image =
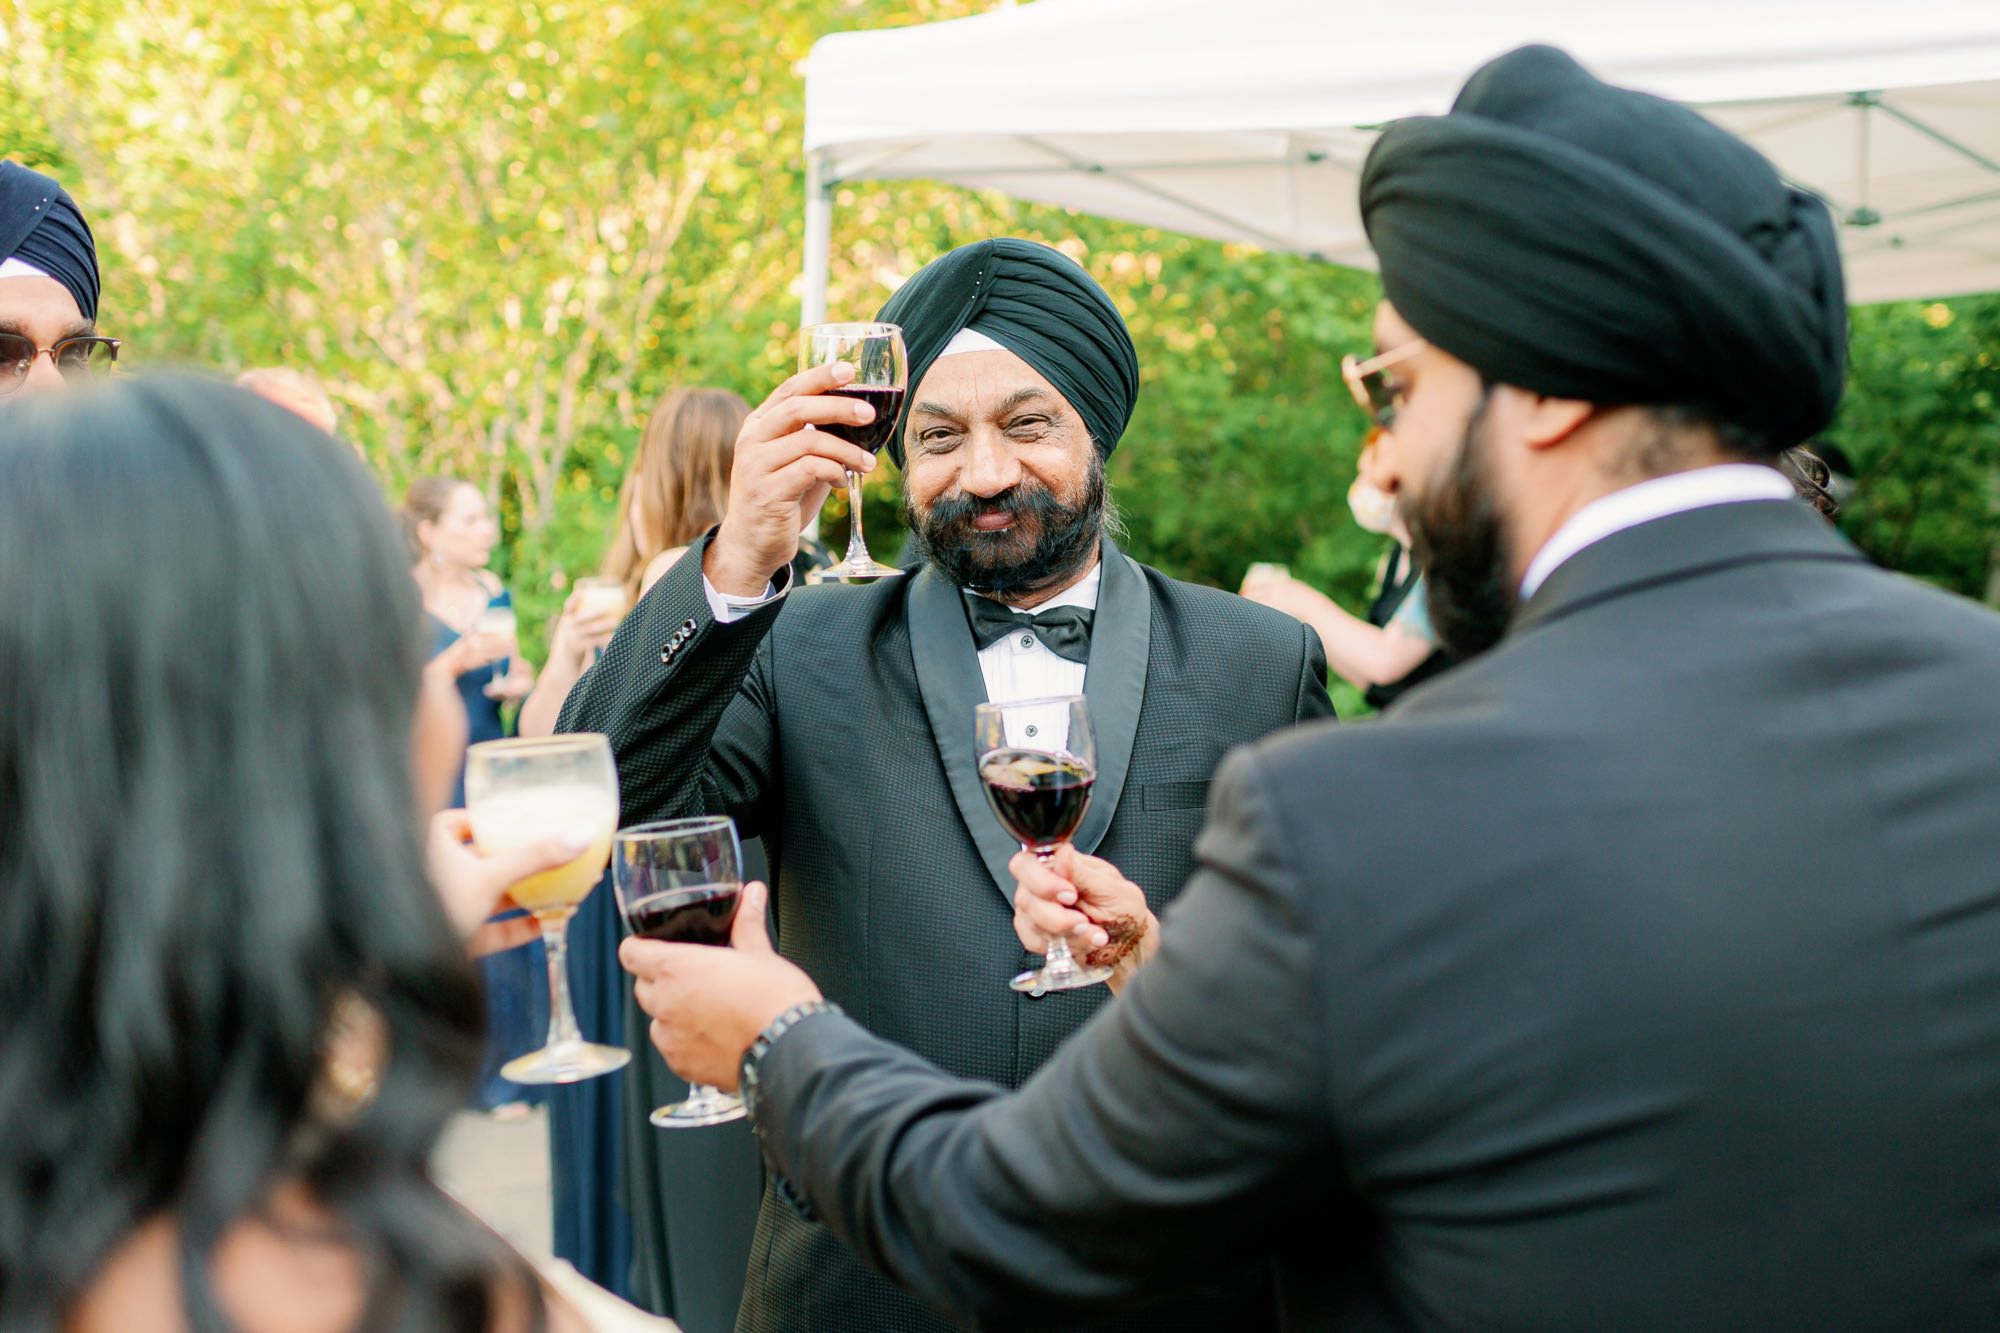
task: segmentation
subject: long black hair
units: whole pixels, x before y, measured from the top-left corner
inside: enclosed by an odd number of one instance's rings
[[[301,1182],[366,1261],[369,1329],[482,1330],[524,1269],[429,1182],[425,1163],[477,1066],[482,1009],[475,976],[425,878],[409,728],[423,654],[417,596],[393,518],[353,453],[281,408],[224,385],[163,377],[0,405],[0,1329],[52,1329],[116,1246],[150,1217],[179,1225],[188,1321],[201,1333],[228,1328],[208,1279],[210,1253],[232,1222],[261,1214],[276,1184]],[[390,1039],[375,1097],[350,1115],[317,1112],[330,1014],[351,996],[373,1009]]]

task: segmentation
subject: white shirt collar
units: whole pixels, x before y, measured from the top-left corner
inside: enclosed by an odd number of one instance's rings
[[[1721,504],[1797,498],[1793,485],[1774,469],[1756,464],[1721,464],[1651,479],[1603,496],[1577,510],[1540,549],[1530,563],[1519,590],[1520,601],[1527,602],[1556,569],[1581,550],[1620,531],[1673,514]]]

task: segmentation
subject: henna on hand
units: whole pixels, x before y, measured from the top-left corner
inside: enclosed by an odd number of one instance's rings
[[[1144,940],[1148,927],[1148,916],[1114,916],[1096,923],[1107,933],[1107,943],[1083,954],[1084,964],[1094,967],[1116,967]]]

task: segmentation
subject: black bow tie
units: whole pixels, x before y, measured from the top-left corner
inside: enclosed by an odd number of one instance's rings
[[[1062,606],[1038,613],[1017,612],[987,597],[968,594],[966,598],[972,630],[978,649],[983,650],[1013,631],[1026,631],[1034,634],[1055,654],[1075,663],[1088,664],[1091,629],[1094,613],[1091,609],[1075,606]]]

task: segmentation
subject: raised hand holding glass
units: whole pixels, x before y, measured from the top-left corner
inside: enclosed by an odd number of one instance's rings
[[[876,454],[893,436],[907,388],[907,355],[900,326],[868,322],[812,325],[802,331],[799,370],[845,361],[855,369],[854,379],[846,385],[829,391],[831,395],[868,403],[876,413],[870,422],[858,425],[829,424],[816,427]],[[870,556],[863,536],[861,474],[849,470],[846,477],[851,523],[847,554],[841,561],[808,574],[809,582],[865,582],[899,575],[904,571],[877,561]]]

